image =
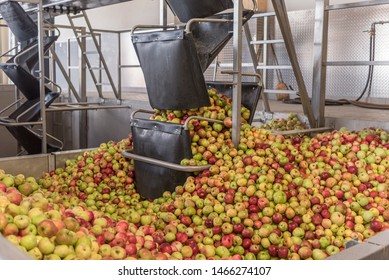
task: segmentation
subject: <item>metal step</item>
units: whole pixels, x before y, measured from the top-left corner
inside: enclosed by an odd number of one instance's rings
[[[291,65],[260,65],[256,68],[258,69],[275,70],[281,69],[282,70],[288,70],[293,69]]]
[[[86,34],[79,35],[78,30],[73,21],[74,17],[68,15],[68,19],[73,31],[80,49],[81,49],[82,53],[86,66],[90,73],[92,79],[96,87],[98,94],[100,98],[104,99],[104,97],[100,87],[99,86],[99,80],[93,70],[104,70],[108,79],[110,85],[114,94],[117,99],[121,99],[118,91],[115,85],[107,64],[101,50],[101,48],[94,32],[90,22],[86,13],[83,9],[80,15],[76,16],[84,19],[86,26]],[[86,51],[85,43],[82,38],[91,38],[97,51],[93,53],[93,54],[97,54],[103,67],[99,69],[92,66],[88,56],[88,54],[92,54],[90,51]]]
[[[279,44],[284,43],[284,40],[280,39],[278,40],[263,40],[251,41],[251,44],[254,45],[272,44]]]
[[[21,66],[13,64],[12,66],[6,65],[0,65],[0,67],[11,80],[22,94],[29,100],[33,100],[40,97],[40,83],[38,79],[32,75]],[[51,91],[51,90],[46,87],[46,94]]]
[[[298,93],[298,91],[292,90],[284,90],[268,89],[264,89],[264,92],[267,93],[274,94],[281,93],[296,94]]]

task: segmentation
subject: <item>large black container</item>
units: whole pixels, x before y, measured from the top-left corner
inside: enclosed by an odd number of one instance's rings
[[[233,7],[233,2],[230,0],[165,0],[173,12],[178,18],[182,22],[186,23],[193,18],[203,18],[211,16],[222,11]]]
[[[19,3],[12,1],[7,1],[0,4],[0,13],[4,19],[7,23],[11,31],[19,42],[23,42],[27,41],[31,39],[36,39],[38,35],[38,30],[37,26],[33,20],[29,16],[20,5]]]
[[[200,65],[194,40],[192,36],[185,36],[185,30],[169,30],[163,31],[133,34],[132,38],[133,44],[139,59],[142,70],[144,74],[150,104],[153,108],[164,109],[186,109],[206,106],[210,106],[210,102],[208,96],[203,73]]]
[[[242,82],[241,99],[241,104],[250,110],[250,117],[248,121],[251,124],[253,120],[259,99],[262,91],[262,87],[259,83],[251,82]],[[206,82],[208,89],[214,88],[220,93],[232,98],[233,88],[233,83],[231,82],[214,81]]]
[[[133,153],[142,156],[171,163],[179,164],[183,158],[192,158],[189,131],[185,130],[182,125],[143,119],[132,119],[131,126],[134,148]],[[161,196],[166,191],[174,191],[176,186],[183,184],[191,173],[178,171],[163,167],[135,160],[134,168],[137,190],[144,198],[155,198]]]

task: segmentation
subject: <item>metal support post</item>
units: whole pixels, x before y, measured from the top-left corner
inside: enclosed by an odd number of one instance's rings
[[[243,9],[242,0],[234,0],[234,9],[233,32],[233,83],[232,114],[232,140],[235,147],[238,147],[240,141],[241,119],[241,90],[242,78],[241,74],[242,64],[242,11]]]
[[[45,154],[47,153],[47,127],[46,118],[45,95],[45,83],[44,50],[44,46],[43,48],[44,40],[43,14],[42,0],[37,5],[38,11],[37,9],[38,29],[38,41],[39,63],[39,68],[40,90],[40,102],[41,110],[42,132],[42,153]]]
[[[315,119],[319,127],[323,127],[325,124],[325,103],[326,81],[326,67],[324,63],[327,61],[328,30],[329,11],[325,9],[329,4],[329,0],[316,0],[315,13],[314,39],[313,54],[313,72],[312,95],[312,107]]]
[[[79,76],[80,86],[79,91],[81,98],[81,102],[87,102],[87,97],[86,74],[86,69],[87,65],[85,57],[82,53],[86,51],[86,29],[82,28],[80,41],[80,50],[81,54],[79,55]],[[85,111],[81,111],[79,114],[80,121],[79,122],[79,142],[80,148],[87,148],[88,139],[87,134],[88,136],[88,117],[87,119],[88,113]],[[101,75],[100,78],[101,80]],[[97,85],[100,86],[102,85]]]
[[[166,26],[167,24],[167,4],[165,0],[160,0],[160,21],[159,19],[160,25]]]
[[[120,32],[117,33],[118,39],[118,89],[117,87],[118,92],[119,104],[121,104],[122,100],[122,57],[121,59],[122,53],[121,46],[122,42],[121,37],[122,33]]]
[[[298,86],[300,96],[304,112],[308,119],[311,127],[317,127],[317,126],[312,110],[312,108],[304,81],[300,66],[298,60],[293,39],[290,26],[287,12],[284,0],[272,0],[273,7],[275,11],[281,32],[285,42],[286,50],[287,50]]]

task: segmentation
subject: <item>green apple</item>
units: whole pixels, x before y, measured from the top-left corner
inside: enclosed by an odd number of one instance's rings
[[[321,250],[322,249],[326,249],[331,243],[331,239],[327,236],[321,236],[319,240]]]
[[[334,245],[331,245],[327,246],[325,250],[327,254],[331,256],[332,255],[336,254],[340,252],[340,249]]]
[[[230,256],[230,252],[226,247],[221,245],[222,246],[218,246],[215,250],[215,254],[221,258],[224,257],[228,257]]]
[[[14,177],[11,175],[7,174],[2,178],[2,182],[8,187],[6,188],[14,187],[15,183]]]
[[[76,247],[81,244],[85,244],[89,246],[90,247],[92,246],[92,242],[91,238],[87,237],[88,236],[83,236],[79,238],[78,239],[76,243]]]
[[[33,224],[30,223],[27,227],[21,230],[20,233],[21,236],[30,235],[37,235],[37,227]]]
[[[24,235],[20,240],[20,245],[24,247],[28,251],[29,251],[34,248],[37,247],[38,243],[36,235]]]
[[[112,258],[117,260],[124,259],[126,257],[126,253],[125,249],[119,246],[113,246],[111,249],[111,256]]]
[[[75,253],[77,257],[77,258],[86,260],[90,258],[92,253],[91,247],[90,244],[86,243],[80,243],[76,245],[75,249]]]
[[[111,255],[111,246],[108,244],[102,244],[99,249],[99,254],[103,257],[107,257]]]
[[[342,213],[338,212],[333,212],[331,215],[330,219],[332,223],[332,224],[336,224],[338,226],[342,226],[345,222],[345,217]]]
[[[369,210],[367,210],[363,212],[362,215],[363,220],[367,223],[371,222],[374,218],[375,217],[373,212]]]
[[[48,254],[50,255],[45,255],[43,259],[46,260],[61,260],[61,259],[58,255],[54,254]]]
[[[27,182],[20,184],[18,187],[19,192],[26,196],[29,196],[32,192],[33,194],[34,189],[32,184]]]
[[[47,219],[45,215],[43,214],[38,214],[31,218],[31,223],[35,225],[36,226],[37,226],[43,221]]]
[[[43,259],[43,255],[40,250],[36,247],[33,248],[27,252],[33,259],[37,260],[41,260]]]
[[[103,228],[105,228],[107,225],[107,219],[100,217],[98,218],[97,218],[93,221],[93,225],[98,225]],[[135,210],[134,212],[136,213]]]
[[[5,208],[5,213],[12,215],[14,217],[21,214],[21,211],[20,206],[13,203],[8,204]]]
[[[53,242],[47,237],[43,237],[38,243],[38,247],[42,254],[45,255],[49,255],[53,253],[56,246],[55,246],[54,242]]]
[[[20,229],[23,229],[27,227],[30,223],[31,222],[29,217],[25,215],[16,215],[13,219],[14,224]]]
[[[70,253],[69,246],[67,245],[56,245],[54,250],[54,254],[58,256],[59,258],[63,259],[69,255]]]
[[[60,212],[58,210],[52,209],[53,210],[49,210],[46,214],[47,218],[51,220],[62,220],[62,216]]]
[[[77,241],[77,234],[67,229],[60,229],[56,235],[55,241],[57,245],[74,245]]]
[[[31,218],[29,219],[33,219],[35,216],[44,215],[44,213],[42,209],[35,207],[34,207],[30,209],[28,215]]]
[[[327,258],[328,257],[327,253],[320,249],[313,249],[312,252],[312,258],[315,260],[323,260]]]

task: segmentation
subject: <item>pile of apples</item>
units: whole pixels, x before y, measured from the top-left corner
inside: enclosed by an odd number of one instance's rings
[[[308,128],[299,120],[298,115],[294,113],[290,113],[287,117],[288,118],[277,118],[273,119],[266,123],[262,125],[261,124],[261,128],[269,130],[279,131],[298,130],[302,130]]]
[[[137,191],[133,160],[124,158],[121,152],[132,147],[131,137],[118,142],[103,143],[98,148],[68,160],[65,167],[50,171],[39,178],[8,174],[0,169],[0,233],[17,247],[36,259],[172,259],[176,260],[205,259],[324,259],[343,250],[349,240],[356,239],[361,242],[389,228],[389,151],[388,132],[382,129],[372,128],[352,132],[345,129],[319,134],[313,137],[295,135],[289,138],[273,134],[265,129],[243,124],[241,130],[241,139],[237,148],[232,145],[229,106],[229,99],[211,90],[210,96],[214,101],[211,108],[172,112],[157,111],[152,119],[182,123],[190,113],[197,116],[206,114],[224,121],[224,125],[195,120],[189,124],[193,158],[185,160],[182,164],[211,164],[210,168],[187,178],[185,183],[153,200],[141,197]],[[247,109],[242,109],[242,120],[247,119]]]

